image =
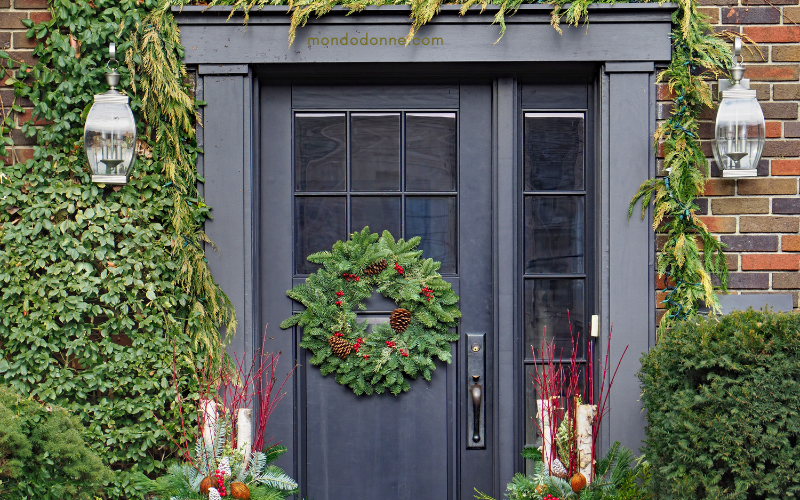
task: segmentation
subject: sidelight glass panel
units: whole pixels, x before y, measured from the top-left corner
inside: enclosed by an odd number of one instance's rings
[[[372,196],[353,196],[351,199],[351,232],[361,231],[365,226],[369,226],[371,232],[381,233],[385,230],[389,231],[394,235],[400,235],[401,209],[401,201],[399,196],[382,197]]]
[[[346,196],[320,196],[316,197],[298,196],[295,200],[295,236],[294,257],[296,274],[309,274],[317,270],[321,266],[307,262],[306,257],[313,253],[330,249],[337,240],[345,240],[347,236],[346,215]]]
[[[456,113],[407,113],[406,118],[406,191],[454,191],[456,184]]]
[[[573,335],[578,347],[577,357],[584,357],[587,332],[585,318],[584,279],[560,279],[539,278],[525,280],[524,300],[525,328],[525,357],[530,359],[535,351],[535,358],[540,358],[543,339],[555,344],[557,353],[563,353],[564,359],[569,359],[572,352],[572,341]]]
[[[584,212],[584,196],[525,196],[525,226],[524,237],[525,273],[584,273],[584,239],[585,235]]]
[[[526,191],[551,190],[584,190],[584,156],[585,138],[584,117],[583,113],[525,113],[524,126],[524,181]]]
[[[344,191],[346,187],[346,122],[344,113],[295,113],[295,150],[294,154],[295,164],[295,191]]]
[[[400,191],[400,113],[352,113],[351,118],[351,190],[356,191]]]
[[[421,242],[419,249],[424,251],[423,258],[431,258],[442,263],[439,273],[456,273],[457,242],[456,237],[456,197],[407,197],[406,202],[406,220],[405,235],[406,239],[416,236],[421,236]]]

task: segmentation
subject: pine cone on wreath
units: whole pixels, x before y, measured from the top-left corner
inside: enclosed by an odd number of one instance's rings
[[[409,324],[411,319],[411,312],[403,308],[399,308],[392,311],[390,318],[390,325],[395,332],[400,333],[405,331]]]
[[[330,336],[328,342],[334,354],[344,359],[351,353],[352,349],[352,345],[344,338],[335,336]]]
[[[562,479],[567,479],[569,475],[568,471],[564,466],[560,459],[556,458],[552,461],[551,470],[552,476],[558,477]]]
[[[388,264],[385,258],[370,265],[365,268],[364,273],[369,276],[374,276],[381,273],[386,268]]]

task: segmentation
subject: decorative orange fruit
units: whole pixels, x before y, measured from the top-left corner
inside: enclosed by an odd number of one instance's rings
[[[230,488],[231,495],[234,499],[241,500],[250,500],[250,492],[248,487],[246,484],[237,481],[231,483]]]
[[[571,481],[571,486],[572,490],[576,493],[580,492],[587,484],[587,479],[582,473],[578,472],[572,476]]]
[[[203,495],[208,495],[208,493],[209,489],[213,486],[211,477],[206,477],[201,481],[200,488],[200,494]]]
[[[535,488],[535,492],[540,495],[544,494],[547,490],[547,486],[543,484],[540,484]]]

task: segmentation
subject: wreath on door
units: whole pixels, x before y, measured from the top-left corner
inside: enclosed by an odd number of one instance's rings
[[[410,389],[409,380],[420,376],[429,381],[435,368],[434,358],[451,363],[450,343],[459,340],[455,329],[461,313],[457,305],[459,298],[437,271],[441,264],[430,259],[422,259],[422,251],[417,249],[421,237],[396,241],[387,230],[381,236],[365,227],[362,231],[353,233],[348,241],[337,241],[330,251],[323,251],[307,256],[308,261],[323,266],[303,283],[286,292],[289,297],[305,306],[304,310],[283,321],[280,326],[284,329],[299,325],[303,330],[300,346],[312,351],[311,364],[318,365],[323,376],[334,372],[338,383],[350,387],[357,395],[390,392],[397,395]],[[369,331],[367,321],[358,322],[356,310],[366,310],[364,302],[373,295],[373,289],[396,304],[388,322],[373,325]]]

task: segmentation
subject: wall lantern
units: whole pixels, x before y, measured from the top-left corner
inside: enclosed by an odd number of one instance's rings
[[[109,71],[104,75],[110,87],[109,91],[94,96],[94,102],[87,117],[84,133],[84,146],[92,172],[92,182],[108,184],[127,184],[128,176],[135,159],[136,127],[128,97],[115,89],[120,80],[120,75],[115,68],[110,68],[110,62],[117,64],[115,44],[111,43],[109,49],[110,59],[107,65]]]
[[[734,57],[730,80],[719,79],[719,90],[722,98],[718,111],[715,128],[715,138],[713,149],[716,162],[722,170],[722,176],[730,178],[753,177],[757,175],[757,167],[765,142],[765,122],[762,110],[756,98],[756,90],[750,90],[750,79],[743,79],[745,69],[742,65],[741,49],[742,45],[740,37],[734,39]]]

